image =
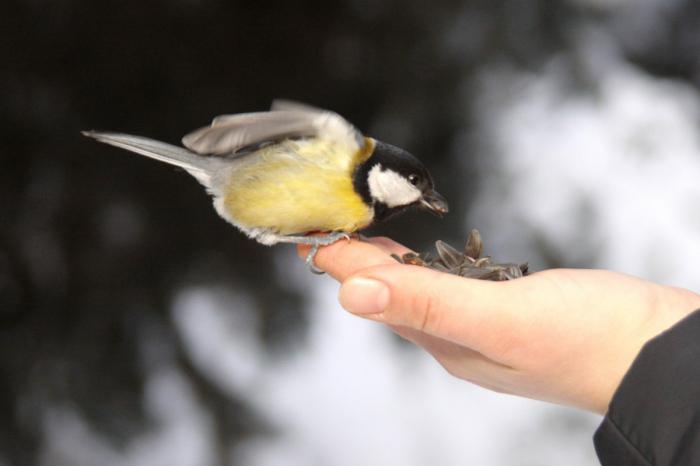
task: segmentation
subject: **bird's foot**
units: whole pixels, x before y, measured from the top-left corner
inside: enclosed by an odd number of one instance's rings
[[[307,255],[305,261],[312,273],[320,275],[326,273],[314,265],[314,259],[320,247],[330,245],[340,240],[344,239],[351,240],[351,234],[344,232],[332,232],[322,236],[286,236],[283,241],[291,243],[310,245],[311,249]]]

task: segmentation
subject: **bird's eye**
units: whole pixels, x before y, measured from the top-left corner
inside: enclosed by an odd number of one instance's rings
[[[409,182],[414,186],[416,186],[418,183],[420,179],[418,175],[414,174],[410,174],[408,178]]]

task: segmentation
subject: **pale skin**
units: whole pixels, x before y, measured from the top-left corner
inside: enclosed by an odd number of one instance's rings
[[[425,349],[452,375],[495,391],[577,407],[604,415],[617,387],[643,345],[700,307],[700,295],[684,289],[664,286],[623,274],[603,270],[551,269],[508,282],[491,282],[464,278],[438,272],[419,266],[398,264],[389,254],[405,254],[409,249],[387,238],[373,238],[361,240],[341,241],[320,249],[314,263],[341,283],[339,298],[341,305],[351,313],[386,325],[402,337]],[[309,247],[299,246],[299,253],[304,257]]]

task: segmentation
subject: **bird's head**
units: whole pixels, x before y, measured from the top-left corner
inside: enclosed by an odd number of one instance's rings
[[[354,175],[354,182],[355,188],[365,201],[373,206],[375,210],[375,220],[382,220],[411,206],[418,205],[427,209],[440,217],[449,211],[446,200],[434,189],[434,185],[431,175],[422,163],[415,157],[405,150],[380,141],[372,140],[374,147],[370,157],[359,166]]]

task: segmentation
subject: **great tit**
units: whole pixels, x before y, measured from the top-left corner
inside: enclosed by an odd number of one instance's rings
[[[331,244],[413,205],[420,205],[441,216],[448,211],[447,202],[435,191],[431,175],[421,162],[405,150],[363,135],[356,128],[337,113],[286,100],[275,100],[270,111],[217,116],[209,126],[190,133],[181,140],[185,148],[138,136],[110,132],[84,131],[84,136],[183,168],[198,180],[213,197],[213,204],[219,215],[250,237],[263,244],[288,243],[307,244],[312,246],[306,262],[314,270],[313,259],[318,247]],[[325,232],[324,236],[304,236],[312,232]]]

